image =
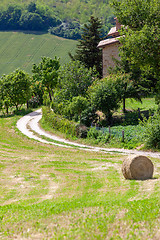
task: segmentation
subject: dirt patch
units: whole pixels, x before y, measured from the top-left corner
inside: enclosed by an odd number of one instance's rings
[[[30,191],[34,190],[32,189],[42,188],[40,183],[40,186],[36,185],[34,177],[28,177],[28,181],[26,181],[24,177],[16,176],[10,176],[10,180],[9,181],[10,185],[5,187],[11,190],[16,191],[16,199],[15,196],[11,197],[11,199],[7,200],[2,204],[0,205],[6,205],[10,204],[14,202],[17,202],[23,199],[24,200],[28,200],[32,197],[36,198],[36,196],[32,195],[30,196]],[[58,188],[59,187],[57,183],[56,183],[50,179],[48,175],[42,175],[40,178],[41,182],[42,180],[42,185],[44,180],[47,180],[48,183],[47,184],[43,189],[47,189],[48,193],[43,195],[43,194],[38,195],[37,200],[39,200],[35,203],[45,200],[54,198],[54,194]],[[29,194],[28,197],[27,198],[27,194]],[[32,181],[29,181],[30,180]]]
[[[99,164],[94,164],[94,168],[91,169],[91,171],[101,171],[106,170],[111,167],[115,168],[118,172],[119,173],[121,173],[121,165],[117,163],[114,163],[109,162],[105,163]]]

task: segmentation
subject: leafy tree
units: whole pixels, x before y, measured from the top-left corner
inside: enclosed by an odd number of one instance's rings
[[[73,97],[79,96],[80,95],[84,97],[85,97],[89,86],[91,86],[91,85],[97,77],[97,75],[94,69],[88,69],[78,61],[71,61],[70,63],[66,64],[60,68],[59,74],[59,78],[58,89],[56,93],[56,97],[60,99],[60,101],[62,101],[64,102],[68,100],[71,101]]]
[[[42,57],[42,59],[40,63],[36,65],[37,64],[34,64],[32,70],[33,74],[33,78],[35,82],[37,81],[42,83],[42,86],[45,88],[49,95],[50,101],[52,101],[53,93],[53,89],[56,87],[58,78],[58,72],[60,65],[59,60],[56,56],[54,59],[52,59],[48,57]]]
[[[120,100],[120,97],[115,85],[115,79],[110,76],[95,82],[89,89],[89,94],[91,103],[94,108],[95,106],[95,109],[103,112],[104,113],[109,124],[111,123],[112,112],[110,111],[115,110],[120,106],[118,104]]]
[[[142,94],[142,89],[138,86],[135,83],[132,79],[130,75],[125,73],[117,72],[116,74],[112,74],[111,76],[114,80],[114,86],[116,89],[118,93],[119,99],[119,101],[122,101],[123,105],[123,110],[124,114],[126,112],[125,103],[126,99],[128,98],[132,98],[136,100],[141,101],[141,96],[142,98],[141,92]]]
[[[84,24],[84,26],[82,29],[81,39],[79,41],[79,45],[78,43],[77,48],[75,56],[73,57],[81,62],[88,68],[92,68],[95,66],[97,71],[101,77],[102,73],[102,57],[101,50],[98,49],[97,46],[99,42],[102,38],[101,37],[101,31],[102,25],[99,19],[92,16],[91,16],[89,20],[88,24]]]
[[[80,121],[80,125],[81,123],[81,115],[84,110],[88,107],[88,101],[85,97],[79,96],[75,97],[73,97],[71,102],[70,103],[68,107],[68,109],[71,113],[72,114],[78,114]]]
[[[6,8],[8,9],[2,10],[0,12],[0,29],[3,30],[14,30],[19,29],[19,22],[22,12],[22,7],[18,5],[14,4],[8,4],[10,5]]]
[[[36,5],[36,3],[34,2],[30,2],[27,7],[28,12],[30,12],[35,13],[37,8]]]
[[[30,89],[31,83],[29,75],[22,70],[17,69],[16,71],[8,75],[3,75],[0,81],[0,89],[1,97],[4,103],[7,112],[8,114],[8,108],[14,106],[15,106],[18,111],[19,104],[20,106],[28,101],[31,95],[31,93]]]
[[[38,99],[38,105],[42,105],[43,104],[44,96],[44,87],[41,81],[36,79],[37,78],[33,78],[32,76],[31,83],[32,99],[30,99],[30,101],[28,102],[30,102],[35,99]]]
[[[30,12],[28,12],[23,14],[22,13],[20,20],[20,25],[23,30],[43,30],[43,26],[44,22],[42,18],[39,14]]]
[[[116,15],[121,24],[127,26],[127,30],[126,28],[121,31],[121,35],[125,36],[120,39],[122,46],[120,50],[121,59],[127,61],[131,70],[135,69],[140,69],[141,73],[147,77],[151,75],[152,82],[156,82],[160,80],[160,74],[159,76],[160,68],[160,49],[159,45],[160,39],[160,0],[135,0],[137,1],[131,0],[112,0],[112,4],[115,10]]]
[[[8,114],[8,110],[11,105],[12,107],[10,99],[10,94],[9,89],[11,89],[11,84],[9,80],[8,82],[8,78],[4,75],[3,75],[0,80],[0,97],[1,105],[3,105],[6,110],[7,115]]]
[[[61,20],[56,16],[54,11],[46,5],[42,4],[37,4],[36,7],[35,13],[40,15],[43,20],[43,30],[48,30],[50,28],[55,27],[61,24]]]

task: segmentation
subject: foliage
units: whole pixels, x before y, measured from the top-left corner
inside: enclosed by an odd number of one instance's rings
[[[28,15],[34,16],[34,14],[38,14],[37,18],[42,18],[42,23],[35,25],[34,17],[32,22],[35,30],[39,31],[41,29],[44,31],[48,30],[53,33],[58,35],[58,36],[76,39],[80,37],[80,30],[78,26],[82,25],[87,22],[90,16],[93,15],[102,19],[103,25],[103,36],[107,35],[107,33],[110,28],[114,23],[114,16],[111,8],[109,4],[108,0],[100,0],[97,2],[93,0],[89,0],[86,5],[86,1],[76,0],[55,1],[47,0],[49,1],[34,0],[36,1],[28,0],[24,1],[14,0],[14,4],[13,2],[12,5],[10,0],[1,0],[0,5],[0,22],[3,24],[0,24],[0,28],[4,30],[18,30],[20,29],[25,30],[27,25],[32,28],[27,30],[30,30],[34,28],[30,25],[26,21],[26,27],[23,21],[20,21],[20,17],[26,15],[25,20]],[[13,8],[13,12],[8,10],[10,6]],[[31,19],[28,20],[31,22]]]
[[[88,105],[89,105],[88,101],[85,97],[80,96],[74,97],[73,96],[72,100],[68,106],[68,111],[72,112],[70,113],[74,115],[76,114],[78,115],[80,120],[80,125],[81,123],[81,115],[84,110],[87,109]]]
[[[43,85],[41,81],[35,81],[37,80],[32,78],[31,81],[31,85],[32,97],[33,98],[29,99],[29,104],[30,106],[35,105],[42,105],[43,103],[44,92],[44,88]]]
[[[28,74],[21,70],[17,69],[16,71],[8,75],[3,75],[0,81],[0,91],[1,99],[3,100],[7,113],[8,111],[8,107],[15,106],[17,110],[20,104],[21,105],[27,102],[27,100],[29,100],[31,93],[30,89],[31,83],[30,78]]]
[[[42,59],[40,63],[38,65],[34,64],[32,69],[34,82],[39,81],[41,82],[43,87],[45,88],[49,95],[50,101],[52,101],[53,93],[53,89],[56,87],[58,78],[58,70],[60,66],[59,59],[58,60],[56,56],[54,59],[53,59],[46,57],[42,57]]]
[[[85,68],[83,64],[82,64],[78,61],[71,61],[60,68],[59,73],[59,77],[58,81],[59,81],[57,88],[58,88],[56,92],[54,97],[55,97],[54,101],[59,102],[64,102],[68,100],[71,101],[73,97],[79,96],[80,95],[84,97],[85,97],[89,86],[94,82],[97,76],[97,75],[94,69],[89,69]]]
[[[115,126],[108,128],[104,128],[96,129],[96,127],[92,127],[88,132],[87,137],[88,138],[95,141],[96,144],[100,143],[101,144],[110,144],[110,146],[115,146],[124,147],[128,149],[132,149],[137,147],[144,143],[145,126],[139,125],[134,126],[130,125],[126,126]],[[122,135],[122,131],[124,131],[124,139],[123,141]]]
[[[158,81],[156,91],[157,93],[155,99],[157,105],[158,103],[158,110],[160,115],[160,81]]]
[[[117,141],[117,142],[121,143],[122,146],[126,148],[131,149],[135,148],[143,144],[144,144],[144,136],[145,128],[143,126],[139,125],[130,125],[126,126],[117,126],[111,127],[111,142],[113,143]],[[124,131],[124,142],[122,142],[122,131]],[[108,132],[108,129],[107,130]]]
[[[141,73],[145,75],[146,77],[151,76],[152,81],[154,85],[159,80],[160,64],[159,66],[160,60],[160,50],[159,46],[160,36],[160,17],[159,13],[160,9],[160,4],[159,0],[140,0],[136,1],[132,0],[125,0],[121,1],[117,0],[113,0],[113,7],[114,5],[116,15],[120,22],[126,26],[128,26],[121,31],[121,34],[125,36],[120,39],[122,46],[120,50],[121,59],[126,61],[127,59],[131,71],[136,68],[136,69],[140,69]]]
[[[25,30],[29,30],[33,31],[38,30],[40,31],[43,30],[43,22],[44,22],[40,15],[36,13],[35,13],[27,12],[29,13],[25,13],[21,15],[20,22],[21,29]]]
[[[114,78],[111,77],[113,76],[109,76],[101,80],[97,81],[91,86],[89,90],[89,94],[91,102],[91,106],[92,104],[94,106],[96,110],[102,111],[105,115],[108,121],[108,123],[110,123],[112,114],[111,111],[117,109],[119,105],[118,104],[120,100],[120,97],[118,92],[116,86]]]
[[[43,115],[43,119],[46,123],[47,124],[51,127],[61,132],[66,134],[67,135],[74,136],[72,137],[76,136],[76,124],[73,122],[66,119],[61,116],[56,114],[47,107],[43,107],[42,109]]]
[[[119,95],[120,102],[121,101],[123,101],[123,112],[127,112],[126,111],[125,103],[127,98],[132,98],[136,100],[141,101],[142,96],[141,94],[141,90],[135,83],[131,78],[130,74],[122,73],[120,71],[115,74],[112,75],[113,80],[114,78],[115,84],[115,88],[116,88]]]
[[[102,55],[101,50],[97,48],[97,46],[101,39],[101,31],[102,25],[99,19],[92,16],[91,16],[87,24],[84,24],[84,25],[82,29],[81,39],[79,41],[79,45],[78,43],[77,48],[75,56],[73,56],[73,58],[78,60],[88,68],[88,69],[91,68],[95,67],[100,76],[102,76]]]
[[[110,137],[109,133],[105,133],[104,135],[103,131],[97,130],[96,127],[93,127],[89,129],[87,136],[87,138],[92,139],[92,140],[95,139],[96,144],[100,143],[105,144],[108,142],[109,142]]]
[[[37,108],[40,104],[40,102],[38,96],[33,96],[29,99],[28,104],[29,108]]]
[[[20,25],[19,27],[19,22],[22,12],[22,7],[20,5],[10,4],[9,5],[7,8],[7,9],[2,10],[1,8],[0,13],[0,30],[12,30],[19,29]]]
[[[56,27],[50,27],[49,29],[49,33],[62,37],[70,39],[72,39],[76,40],[81,38],[81,28],[79,22],[75,21],[71,21],[73,22],[66,22],[66,23],[64,22],[60,25]]]
[[[61,22],[55,15],[45,4],[41,5],[39,5],[33,2],[30,2],[29,5],[15,4],[10,4],[5,8],[7,9],[0,9],[0,30],[25,30],[44,31],[48,29],[50,27],[54,27],[60,24],[61,24]]]
[[[90,127],[92,123],[92,122],[96,122],[98,117],[98,114],[97,116],[96,111],[94,107],[92,106],[88,106],[88,108],[83,111],[81,115],[81,120],[82,124],[83,124],[88,127]]]
[[[142,122],[141,120],[141,125],[145,127],[145,139],[147,147],[147,148],[160,149],[160,115],[158,114],[154,114],[156,115],[150,116],[148,120],[146,119],[145,118]]]

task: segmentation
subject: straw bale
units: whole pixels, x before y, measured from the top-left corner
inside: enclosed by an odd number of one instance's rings
[[[148,157],[140,155],[134,155],[136,156],[130,155],[123,161],[122,168],[122,172],[125,178],[128,179],[142,180],[151,179],[153,175],[154,167],[152,162]]]

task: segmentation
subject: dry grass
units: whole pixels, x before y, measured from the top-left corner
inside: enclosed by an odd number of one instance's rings
[[[143,240],[148,239],[159,240],[159,230],[160,186],[159,181],[160,177],[160,163],[158,159],[152,159],[155,167],[154,179],[145,181],[125,180],[121,171],[121,167],[124,157],[118,153],[110,154],[91,152],[75,149],[67,149],[55,146],[47,145],[28,139],[16,130],[15,125],[17,117],[0,118],[0,183],[0,239],[89,239],[139,239]]]

